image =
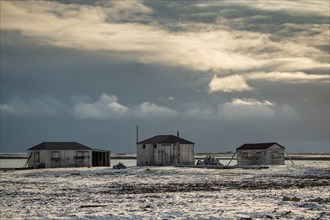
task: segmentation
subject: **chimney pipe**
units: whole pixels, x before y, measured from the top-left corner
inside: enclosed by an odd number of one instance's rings
[[[177,131],[177,137],[179,137],[179,131]]]

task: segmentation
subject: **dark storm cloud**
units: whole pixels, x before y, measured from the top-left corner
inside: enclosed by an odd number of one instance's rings
[[[247,2],[221,1],[94,1],[22,2],[4,2],[1,10],[1,152],[19,152],[42,141],[78,141],[93,147],[109,149],[115,152],[135,152],[135,125],[140,124],[140,139],[159,134],[175,134],[178,129],[182,136],[195,142],[197,151],[223,151],[232,150],[246,142],[276,141],[288,147],[288,151],[327,151],[329,146],[329,32],[328,11],[322,1],[311,3],[282,1],[278,5],[260,1]]]

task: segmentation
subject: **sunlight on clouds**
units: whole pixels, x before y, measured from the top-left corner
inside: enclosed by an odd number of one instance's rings
[[[266,73],[264,72],[260,72],[258,73],[251,73],[246,75],[245,78],[251,80],[258,80],[275,81],[273,82],[280,81],[286,83],[297,83],[316,82],[320,82],[329,83],[330,81],[330,75],[326,75],[326,74],[322,75],[312,74],[307,74],[303,72],[270,72]]]
[[[178,114],[176,111],[166,107],[160,106],[153,103],[145,102],[138,107],[136,114],[138,117],[147,118],[161,118],[166,117],[164,118],[171,117],[172,117]]]
[[[125,19],[132,19],[139,15],[148,14],[152,13],[152,9],[142,4],[141,2],[137,1],[109,1],[106,3],[107,9],[107,15],[111,17],[111,21],[119,21]]]
[[[271,35],[265,33],[230,29],[226,26],[207,24],[211,29],[206,28],[187,31],[170,32],[162,28],[157,22],[149,24],[134,22],[140,15],[148,16],[153,10],[137,1],[117,1],[105,3],[101,6],[95,5],[63,4],[56,2],[39,1],[35,2],[30,2],[3,1],[1,9],[1,30],[18,30],[24,35],[38,39],[39,43],[62,47],[82,50],[118,52],[117,56],[125,60],[132,60],[143,63],[155,63],[163,65],[178,66],[200,71],[220,70],[225,69],[249,71],[247,70],[272,67],[282,71],[291,71],[312,68],[330,68],[328,62],[324,60],[324,53],[315,47],[313,47],[315,39],[310,36],[302,39],[301,35],[281,41],[273,41]],[[286,7],[294,9],[293,5],[302,7],[304,3],[293,3],[285,2],[284,6],[278,8],[279,10]],[[269,18],[261,15],[255,15],[248,18],[255,20]],[[255,7],[265,7],[273,3],[264,3],[257,1]],[[309,26],[320,31],[325,27]],[[294,25],[287,24],[284,28],[293,29]],[[327,32],[322,31],[322,36],[327,36]],[[303,29],[300,24],[297,28]],[[315,4],[315,9],[319,5]]]
[[[237,105],[230,103],[227,103],[219,105],[219,116],[224,119],[231,119],[252,118],[270,118],[274,117],[275,113],[274,112],[270,107],[262,105],[256,105],[258,106],[250,105]]]
[[[282,118],[291,119],[295,119],[299,118],[297,114],[293,108],[289,105],[285,104],[281,105],[265,100],[260,101],[255,99],[239,99],[237,98],[232,100],[232,102],[223,103],[218,106],[218,114],[220,118],[234,120],[244,118],[267,118],[272,119],[270,118],[278,119]]]
[[[251,1],[239,1],[239,4],[241,4],[245,5],[249,7],[253,7],[259,9],[267,10],[272,11],[285,11],[295,15],[304,14],[318,14],[326,16],[330,15],[329,14],[329,9],[330,5],[329,1],[322,1],[324,0],[318,1],[315,0],[311,1],[290,1],[286,0],[274,1],[270,1],[256,0],[251,5]]]
[[[224,92],[234,92],[249,91],[253,90],[245,81],[243,77],[244,76],[236,75],[235,75],[224,77],[221,78],[216,75],[214,75],[210,83],[209,84],[209,91],[210,93],[219,91]]]
[[[218,121],[227,120],[239,120],[243,119],[252,120],[259,119],[278,120],[282,119],[287,120],[294,120],[299,119],[299,115],[298,115],[293,107],[285,103],[280,104],[272,102],[268,100],[260,100],[253,98],[234,98],[229,102],[225,102],[218,105],[217,107],[213,107],[209,105],[200,103],[196,103],[193,105],[188,107],[183,111],[182,116],[189,118],[198,119]]]
[[[244,118],[258,118],[295,119],[299,118],[293,107],[284,103],[280,105],[266,100],[259,100],[251,98],[236,98],[229,102],[221,103],[216,108],[206,103],[193,103],[178,111],[174,109],[149,102],[144,102],[138,106],[129,108],[119,103],[118,98],[114,95],[110,95],[103,93],[97,101],[93,102],[90,98],[85,96],[73,97],[72,105],[66,107],[51,96],[42,96],[26,101],[19,97],[15,97],[6,103],[0,104],[0,110],[2,114],[17,116],[54,116],[63,113],[70,115],[78,119],[83,119],[106,120],[127,117],[132,118],[155,119],[166,119],[176,117],[181,117],[206,120],[234,120]]]
[[[320,60],[323,56],[324,62],[329,62],[330,53],[317,53],[317,50],[311,51],[314,53],[309,53],[311,47],[318,48],[323,48],[328,50],[329,46],[329,23],[325,24],[309,24],[311,23],[303,24],[298,24],[286,23],[282,25],[281,32],[279,33],[292,36],[289,39],[298,45],[296,49],[300,51],[299,46],[305,45],[305,52],[310,54],[308,56],[315,56],[315,53]],[[291,47],[288,49],[292,49]]]
[[[79,103],[75,103],[73,114],[76,118],[85,119],[89,118],[92,119],[109,119],[127,117],[155,118],[166,118],[175,116],[177,113],[176,111],[166,107],[157,105],[153,103],[148,102],[144,102],[136,108],[137,107],[130,108],[123,105],[118,102],[118,98],[114,95],[110,95],[103,93],[100,97],[98,101],[91,103],[87,103],[83,102]]]
[[[271,106],[274,104],[272,103],[267,100],[260,101],[253,99],[241,99],[237,98],[232,100],[232,105],[241,106],[239,105],[250,106],[259,106],[257,105],[266,106]]]
[[[176,116],[179,113],[175,110],[148,102],[144,102],[137,107],[130,108],[123,105],[118,102],[118,98],[114,95],[109,95],[105,93],[102,93],[98,100],[94,102],[87,96],[76,96],[72,97],[72,105],[66,107],[61,103],[52,97],[50,96],[41,96],[33,99],[28,102],[19,97],[15,97],[11,99],[6,103],[0,104],[0,108],[1,114],[7,114],[17,116],[41,116],[45,115],[52,116],[57,115],[61,112],[63,112],[71,115],[78,119],[94,119],[98,120],[105,119],[110,119],[128,117],[135,117],[148,119],[149,118],[167,118]]]
[[[268,63],[263,67],[266,69],[275,69],[279,71],[289,71],[287,72],[294,71],[302,71],[312,69],[320,69],[327,70],[330,68],[330,64],[328,63],[321,63],[313,60],[309,58],[301,57],[292,57],[288,58],[279,58],[269,59]]]
[[[60,0],[41,1],[29,0],[0,0],[1,62],[1,98],[0,105],[1,119],[6,123],[2,132],[4,144],[10,146],[17,142],[17,150],[26,142],[48,135],[79,138],[95,140],[97,145],[107,145],[107,140],[102,140],[102,132],[97,132],[105,127],[113,134],[113,146],[129,146],[129,140],[122,144],[123,136],[132,129],[131,125],[139,123],[151,132],[155,127],[165,130],[174,127],[180,127],[205,142],[205,149],[212,149],[220,138],[228,147],[232,141],[275,136],[282,140],[291,140],[293,144],[310,140],[317,140],[324,145],[329,133],[329,58],[329,0],[270,1],[258,0],[246,1],[198,0],[194,1],[112,0],[108,1]],[[207,135],[200,135],[200,130],[207,128]],[[57,98],[40,95],[51,94]],[[44,128],[45,123],[53,126]],[[86,123],[91,126],[80,127]]]
[[[206,1],[205,3],[202,1],[197,1],[194,5],[195,7],[206,8],[214,6],[220,6],[237,5],[247,7],[255,8],[260,10],[271,11],[284,11],[284,12],[296,15],[311,15],[315,14],[319,15],[328,16],[329,14],[329,9],[330,5],[329,1],[325,0],[315,0],[311,1],[297,0],[295,1],[287,0],[269,1],[259,0],[252,1]],[[229,11],[233,9],[223,9]]]
[[[97,101],[93,103],[80,103],[76,104],[74,108],[73,115],[77,118],[84,118],[103,119],[116,118],[126,116],[129,110],[128,108],[118,103],[118,98],[115,96],[104,93],[99,97],[101,98]]]
[[[139,2],[129,1],[121,2],[115,1],[106,7],[71,4],[64,4],[53,2],[34,2],[30,3],[6,1],[2,3],[1,11],[2,13],[1,30],[18,30],[24,35],[37,38],[40,44],[47,44],[60,47],[84,50],[118,52],[117,56],[125,60],[132,60],[143,63],[155,63],[163,65],[178,66],[200,71],[205,71],[226,69],[239,70],[248,70],[276,64],[283,69],[297,68],[297,64],[304,63],[304,68],[310,68],[316,65],[323,65],[315,61],[298,60],[282,59],[284,54],[288,54],[292,57],[296,57],[297,53],[310,54],[319,54],[316,49],[292,43],[280,48],[278,43],[273,43],[268,34],[246,31],[237,31],[219,27],[211,30],[198,30],[175,32],[170,32],[161,28],[157,23],[151,24],[145,24],[133,22],[137,15],[147,15],[153,11]],[[266,48],[275,48],[277,52],[267,53],[259,53]],[[125,19],[125,23],[117,22]]]
[[[137,15],[148,15],[153,11],[139,2],[133,1],[117,1],[109,3],[102,7],[73,4],[66,5],[54,2],[6,2],[2,3],[1,11],[2,13],[1,30],[18,30],[27,36],[39,38],[40,44],[47,44],[67,48],[95,51],[106,51],[119,52],[118,56],[126,60],[132,60],[143,63],[155,63],[163,65],[178,66],[201,71],[228,69],[239,70],[250,70],[274,65],[282,71],[293,70],[297,68],[310,68],[324,65],[312,60],[304,58],[296,58],[297,54],[310,55],[318,59],[322,56],[317,49],[292,42],[284,42],[280,44],[271,40],[268,34],[245,31],[238,31],[221,28],[205,31],[205,30],[185,32],[169,32],[161,28],[156,24],[149,25],[133,22]],[[260,53],[260,51],[269,48],[272,53]],[[122,20],[131,21],[123,23],[118,22]],[[283,59],[283,55],[291,56]]]

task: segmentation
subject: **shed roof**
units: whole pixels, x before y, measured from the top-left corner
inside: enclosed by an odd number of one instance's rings
[[[283,148],[284,149],[286,148],[281,145],[275,142],[270,142],[272,143],[258,143],[248,144],[244,144],[236,149],[237,150],[248,150],[263,149],[267,149],[275,144]]]
[[[88,147],[77,142],[43,142],[33,147],[28,149],[29,150],[90,150],[93,148]]]
[[[179,137],[172,135],[157,135],[155,136],[150,138],[142,141],[138,142],[138,144],[172,144],[176,143],[183,144],[194,144],[194,143]]]

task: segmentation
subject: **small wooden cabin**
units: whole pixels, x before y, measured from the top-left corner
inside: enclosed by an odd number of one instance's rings
[[[284,163],[284,154],[285,148],[279,144],[277,143],[257,143],[253,144],[245,144],[237,148],[237,165],[283,165]]]
[[[158,135],[151,138],[141,141],[137,143],[137,166],[167,166],[180,164],[181,165],[194,165],[194,143],[176,136],[172,135]]]
[[[43,142],[29,149],[28,150],[28,156],[27,167],[34,168],[46,168],[69,167],[80,167],[103,166],[110,166],[111,155],[111,151],[93,149],[91,148],[76,142]]]

